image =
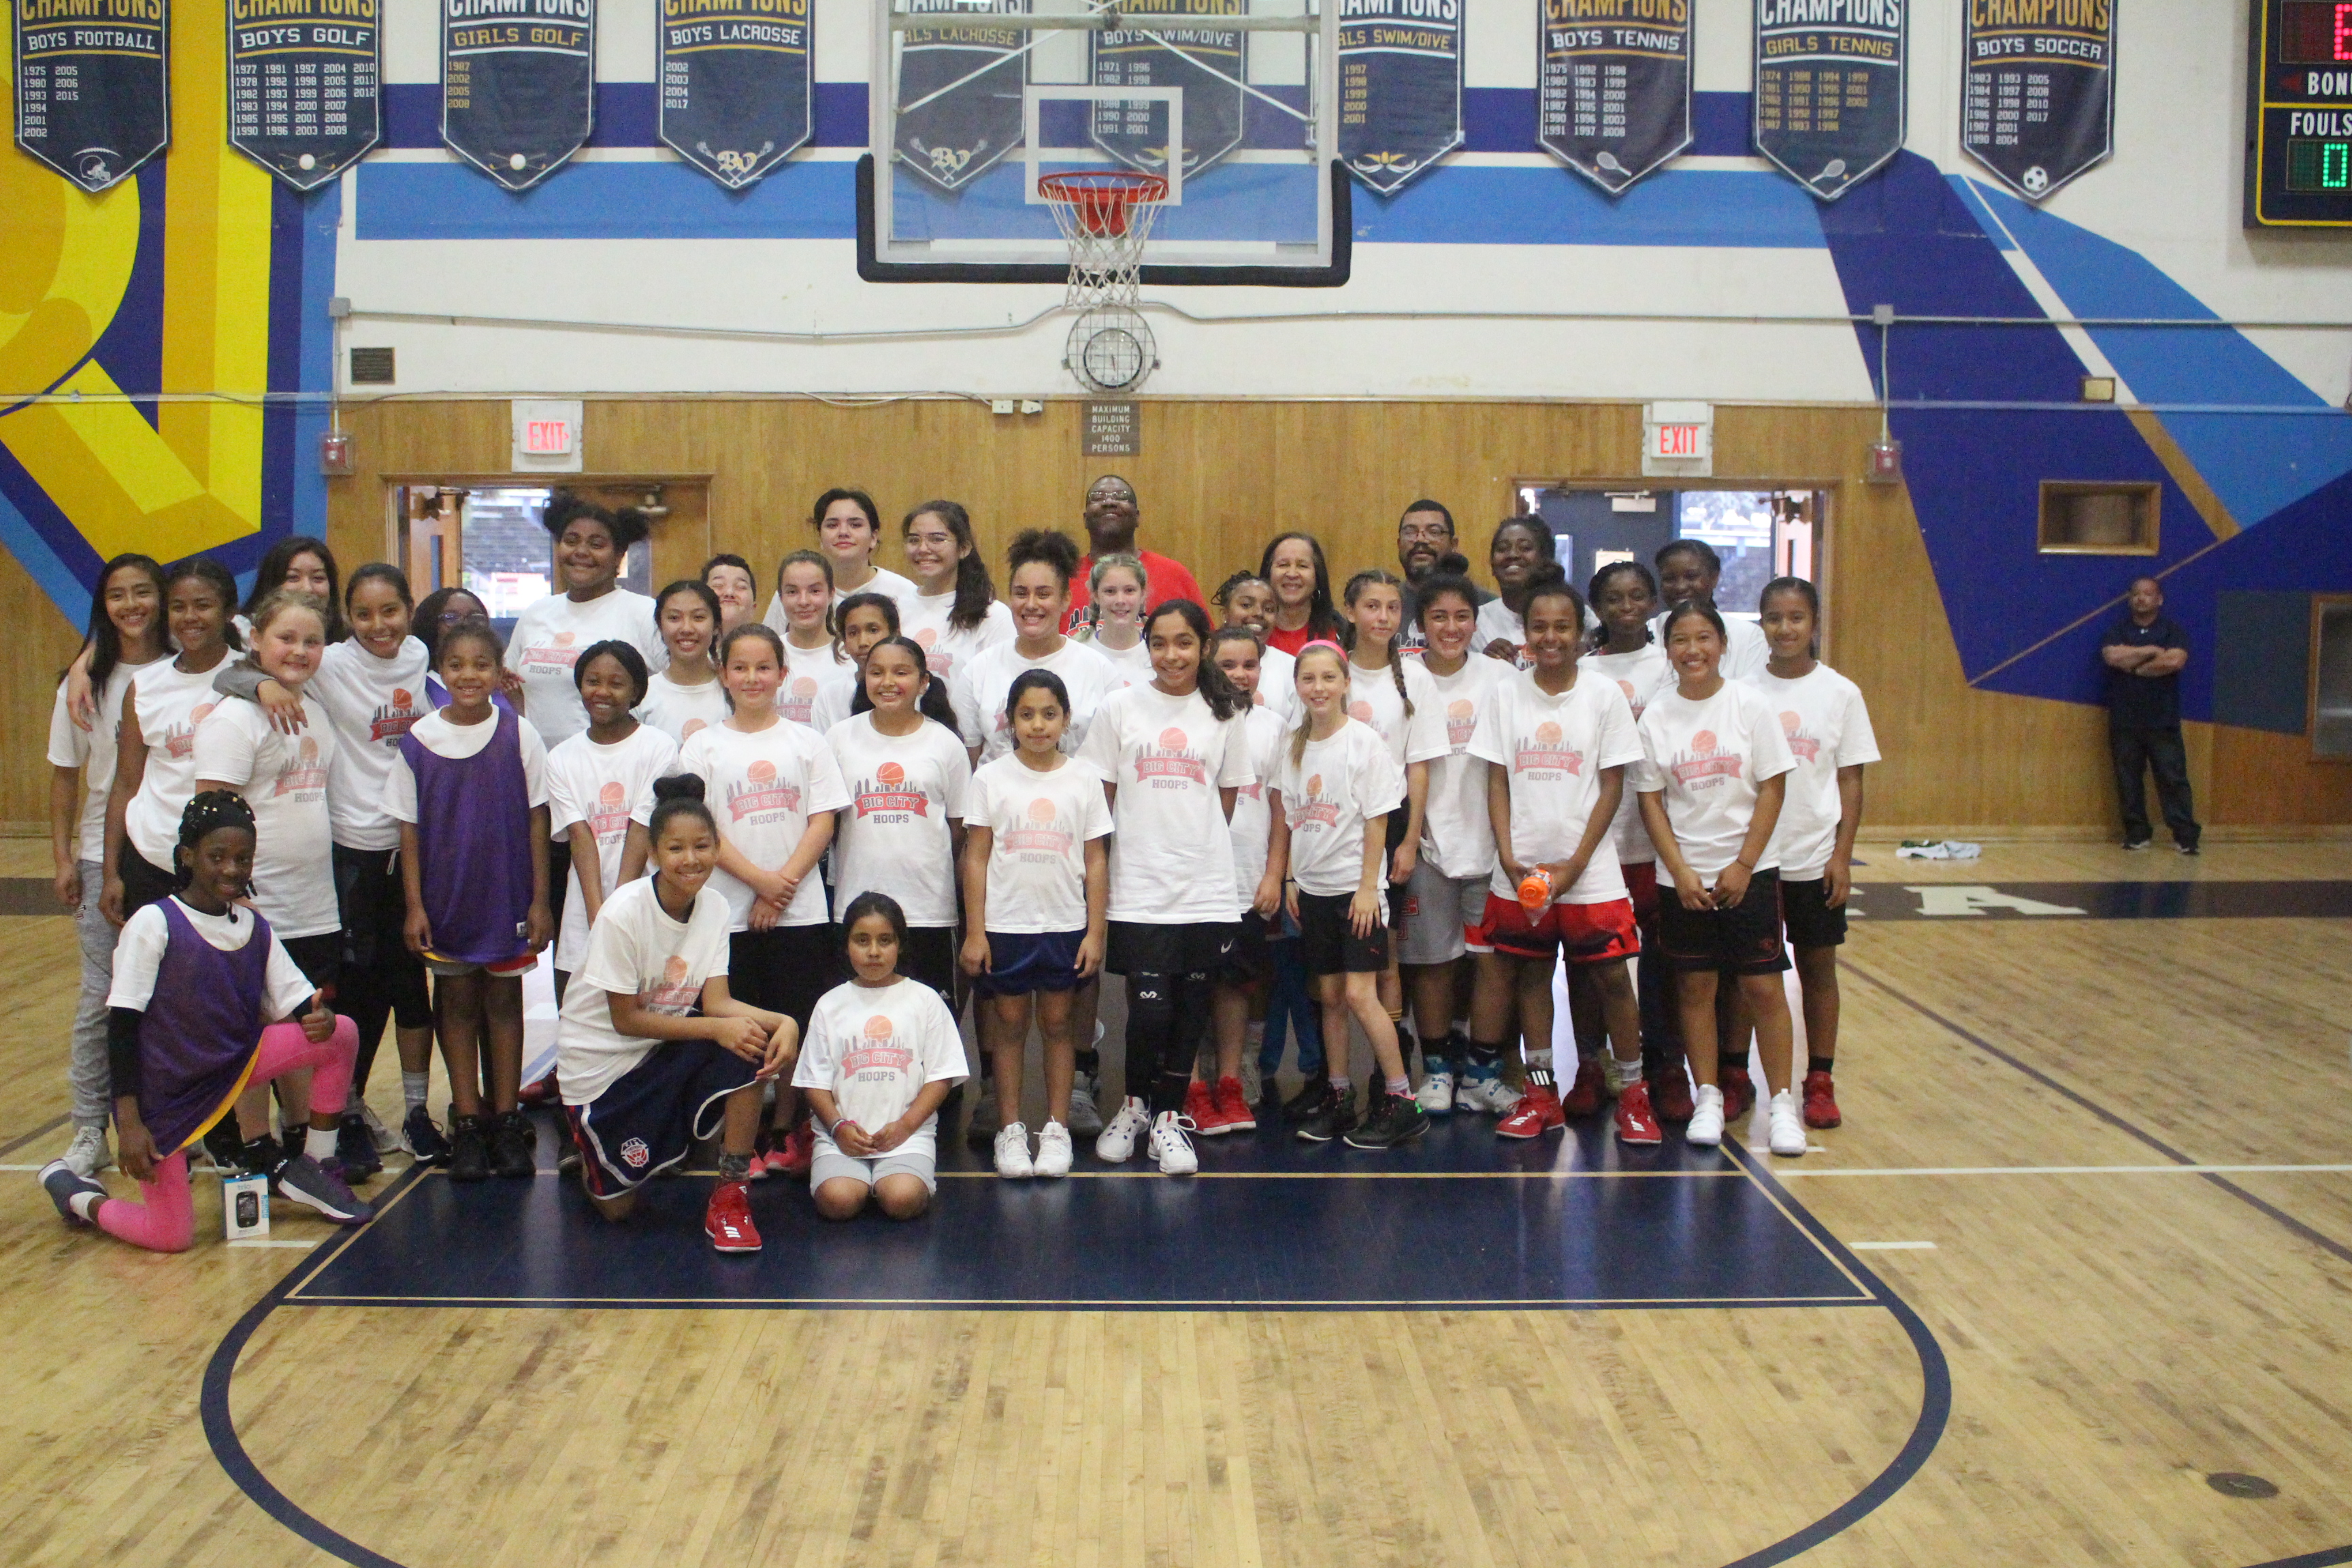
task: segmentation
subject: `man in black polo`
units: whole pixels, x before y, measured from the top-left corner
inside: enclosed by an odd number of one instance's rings
[[[1409,649],[1422,648],[1424,641],[1416,619],[1416,585],[1436,572],[1447,556],[1458,554],[1455,525],[1449,510],[1435,500],[1417,499],[1407,504],[1397,529],[1397,559],[1405,582],[1402,593],[1403,616],[1402,646]],[[1476,605],[1493,599],[1494,594],[1472,585]]]
[[[2179,676],[2188,661],[2188,646],[2180,627],[2162,612],[2164,595],[2159,581],[2145,574],[2132,581],[2126,598],[2126,611],[2104,636],[2100,651],[2106,668],[2111,750],[2124,822],[2124,849],[2144,850],[2153,839],[2145,795],[2144,770],[2153,769],[2163,816],[2181,855],[2198,855],[2201,830],[2194,816],[2179,719]]]

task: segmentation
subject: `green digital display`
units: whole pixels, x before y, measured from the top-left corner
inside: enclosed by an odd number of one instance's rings
[[[2298,193],[2339,193],[2352,190],[2352,139],[2327,140],[2294,138],[2287,142],[2285,189]]]

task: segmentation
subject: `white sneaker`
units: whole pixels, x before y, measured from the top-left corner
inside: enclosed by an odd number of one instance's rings
[[[1809,1141],[1798,1099],[1793,1089],[1784,1089],[1771,1096],[1769,1110],[1769,1138],[1770,1152],[1777,1156],[1801,1156],[1808,1152]]]
[[[1509,1087],[1500,1076],[1466,1079],[1457,1085],[1454,1102],[1455,1109],[1500,1115],[1507,1114],[1517,1105],[1518,1091]]]
[[[1095,1152],[1097,1158],[1108,1163],[1123,1163],[1132,1158],[1138,1142],[1150,1127],[1150,1120],[1141,1099],[1130,1097],[1124,1100],[1119,1110],[1096,1140]],[[1073,1121],[1076,1121],[1075,1090]]]
[[[1428,1072],[1415,1098],[1424,1113],[1432,1115],[1447,1115],[1454,1107],[1454,1079],[1451,1071],[1441,1069]]]
[[[1714,1147],[1722,1143],[1725,1125],[1723,1096],[1718,1087],[1700,1084],[1695,1093],[1695,1112],[1685,1130],[1685,1142],[1693,1146]]]
[[[1068,1129],[1061,1123],[1049,1121],[1039,1132],[1036,1153],[1032,1166],[1034,1176],[1041,1178],[1057,1178],[1066,1176],[1071,1169],[1073,1155],[1072,1137]]]
[[[1079,1135],[1092,1135],[1103,1132],[1104,1125],[1097,1102],[1097,1085],[1095,1076],[1079,1071],[1074,1076],[1070,1108],[1069,1131]]]
[[[400,1133],[383,1123],[371,1106],[362,1100],[357,1109],[379,1154],[406,1152],[406,1142]]]
[[[1034,1173],[1034,1166],[1029,1151],[1027,1131],[1024,1123],[1014,1122],[1001,1128],[994,1139],[994,1167],[1000,1177],[1010,1179],[1027,1179]]]
[[[66,1153],[62,1157],[63,1163],[78,1176],[88,1180],[114,1164],[103,1126],[83,1126],[77,1130]]]
[[[1161,1173],[1172,1175],[1195,1173],[1198,1167],[1196,1155],[1188,1133],[1193,1124],[1179,1112],[1164,1111],[1153,1118],[1150,1132],[1150,1148]]]

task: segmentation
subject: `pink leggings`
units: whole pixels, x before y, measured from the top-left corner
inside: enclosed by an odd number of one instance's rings
[[[110,1198],[98,1205],[94,1222],[109,1234],[140,1247],[163,1252],[184,1251],[191,1244],[194,1226],[185,1149],[158,1162],[150,1178],[142,1183],[142,1203]],[[313,1113],[340,1114],[347,1100],[357,1047],[357,1027],[349,1017],[338,1016],[334,1033],[326,1042],[311,1043],[294,1020],[273,1025],[264,1030],[249,1082],[257,1085],[302,1068],[317,1068],[312,1089]]]

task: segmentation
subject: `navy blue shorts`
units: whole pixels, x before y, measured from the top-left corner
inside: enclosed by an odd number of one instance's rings
[[[601,1197],[617,1197],[686,1158],[695,1141],[715,1136],[722,1125],[725,1097],[756,1081],[756,1067],[710,1040],[697,1039],[657,1043],[646,1058],[588,1104],[566,1106],[577,1147],[582,1151],[583,1181],[590,1194]]]
[[[971,978],[974,992],[981,996],[1025,995],[1037,992],[1069,992],[1083,983],[1076,969],[1076,959],[1086,932],[1080,931],[1038,933],[988,932],[992,970]]]

